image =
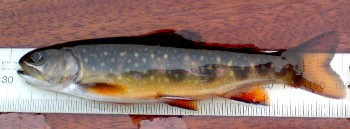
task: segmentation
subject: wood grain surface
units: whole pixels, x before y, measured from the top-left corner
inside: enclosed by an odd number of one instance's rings
[[[336,31],[339,38],[338,52],[350,52],[350,0],[291,0],[287,1],[275,0],[253,0],[249,1],[243,0],[215,0],[209,1],[185,0],[181,1],[175,0],[162,1],[152,0],[145,1],[109,0],[19,0],[0,0],[0,47],[40,47],[74,40],[107,37],[138,35],[161,29],[173,29],[187,38],[199,41],[215,43],[236,44],[250,43],[264,49],[274,49],[289,48],[300,44],[320,34],[330,31]],[[145,128],[346,128],[350,125],[347,119],[293,118],[257,117],[216,117],[185,116],[181,117],[157,117],[150,119],[141,120],[140,127]],[[45,116],[46,125],[42,128],[137,128],[131,118],[136,118],[123,115],[98,115],[76,114],[40,114]],[[0,114],[0,127],[12,127],[3,125],[18,119],[8,119],[13,117],[18,118],[37,114],[16,114],[3,118]],[[187,32],[196,32],[196,36]]]

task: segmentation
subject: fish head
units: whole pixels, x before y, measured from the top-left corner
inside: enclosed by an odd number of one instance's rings
[[[40,86],[38,87],[49,89],[55,87],[59,87],[68,85],[76,81],[79,76],[80,70],[80,66],[76,57],[71,50],[67,49],[36,49],[24,55],[19,61],[19,64],[22,68],[16,72],[28,83],[34,86]]]

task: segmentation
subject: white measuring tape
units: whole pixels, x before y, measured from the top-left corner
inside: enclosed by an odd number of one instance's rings
[[[303,90],[281,85],[267,85],[265,86],[269,93],[270,102],[270,106],[267,106],[243,103],[221,98],[216,98],[197,102],[200,110],[196,111],[188,110],[159,103],[135,104],[120,104],[104,102],[94,101],[42,89],[31,86],[27,84],[17,75],[17,71],[20,67],[17,63],[20,57],[32,49],[25,49],[19,48],[15,49],[5,48],[0,48],[0,112],[25,112],[48,113],[81,113],[104,114],[138,114],[161,115],[205,115],[228,116],[274,116],[297,117],[325,117],[350,118],[350,93],[347,88],[347,98],[339,100],[324,97]],[[350,73],[349,69],[350,63],[350,54],[336,54],[331,63],[332,68],[341,76],[345,84],[349,84],[350,80]]]

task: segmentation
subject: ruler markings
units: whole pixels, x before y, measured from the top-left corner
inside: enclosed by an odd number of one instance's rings
[[[9,62],[11,62],[12,56],[12,50],[14,49],[10,49],[10,53]]]

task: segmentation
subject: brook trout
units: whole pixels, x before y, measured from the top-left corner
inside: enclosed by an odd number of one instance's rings
[[[243,49],[208,46],[204,43],[192,41],[185,38],[171,30],[161,30],[146,35],[74,41],[62,44],[50,46],[33,50],[22,57],[19,62],[22,69],[18,70],[18,74],[31,85],[42,88],[94,100],[121,103],[161,102],[188,109],[196,110],[195,101],[215,97],[221,97],[251,103],[268,104],[267,94],[260,86],[272,83],[284,84],[304,89],[320,95],[335,98],[343,98],[347,95],[344,89],[338,86],[345,86],[337,74],[329,67],[338,43],[335,32],[329,32],[315,37],[299,46],[285,50],[274,51],[255,48],[247,48]],[[319,46],[324,46],[320,50]]]

